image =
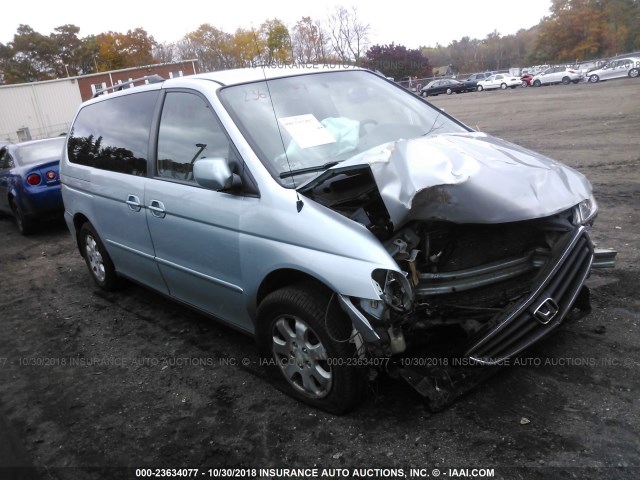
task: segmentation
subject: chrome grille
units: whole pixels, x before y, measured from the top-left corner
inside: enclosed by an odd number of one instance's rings
[[[587,231],[584,227],[580,227],[570,234],[565,241],[556,246],[556,253],[540,274],[538,283],[534,287],[532,292],[515,305],[499,314],[493,322],[497,325],[473,345],[465,354],[477,363],[490,365],[499,363],[517,354],[543,337],[559,326],[571,309],[589,272],[593,260],[594,248]]]

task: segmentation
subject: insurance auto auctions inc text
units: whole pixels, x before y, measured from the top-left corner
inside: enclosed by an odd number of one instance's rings
[[[259,478],[273,480],[299,478],[320,478],[343,479],[363,478],[367,479],[398,478],[411,478],[409,479],[446,477],[453,478],[492,478],[496,475],[493,468],[449,468],[441,470],[437,468],[322,468],[295,469],[279,468],[268,468],[266,469],[258,469],[257,473]]]

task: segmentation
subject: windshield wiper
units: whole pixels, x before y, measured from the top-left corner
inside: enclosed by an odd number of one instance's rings
[[[299,169],[286,171],[279,174],[279,178],[288,178],[293,176],[316,172],[325,170],[334,166],[340,162],[338,161],[333,161],[325,164],[316,166],[303,168]]]

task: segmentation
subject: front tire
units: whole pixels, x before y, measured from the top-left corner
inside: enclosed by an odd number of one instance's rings
[[[477,86],[477,91],[480,92],[484,91],[483,90],[483,87],[480,85]]]
[[[503,91],[504,90],[507,88],[507,85],[504,83],[502,83],[500,87]]]
[[[634,68],[629,71],[628,76],[631,78],[636,78],[640,75],[640,71],[638,68]]]
[[[567,84],[571,83],[571,81],[569,77],[563,77],[561,83],[564,85],[569,85]]]
[[[451,95],[453,92],[454,91],[450,88],[447,88],[446,93],[447,95]]]
[[[541,82],[540,80],[536,80],[533,82],[533,86],[535,87],[539,87],[541,86]]]
[[[589,82],[591,83],[595,83],[599,82],[599,76],[594,74],[589,77]]]
[[[353,366],[353,360],[357,359],[356,349],[350,339],[352,328],[351,323],[339,306],[337,300],[327,291],[311,284],[304,284],[299,286],[288,286],[269,294],[261,303],[257,311],[258,321],[256,335],[261,354],[268,375],[282,386],[283,390],[291,396],[314,407],[336,414],[342,414],[354,407],[360,402],[364,388],[364,375],[360,368]]]
[[[80,233],[80,242],[82,253],[88,268],[94,281],[98,287],[104,290],[109,291],[115,290],[119,286],[119,281],[113,263],[108,254],[101,240],[93,228],[89,223],[85,223],[81,228]]]

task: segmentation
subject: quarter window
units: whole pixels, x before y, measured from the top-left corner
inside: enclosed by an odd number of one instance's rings
[[[70,162],[107,170],[146,177],[149,134],[158,91],[132,94],[105,100],[85,106],[79,113],[70,134],[68,145],[68,156]]]
[[[199,95],[183,92],[170,92],[166,95],[161,118],[158,138],[157,175],[161,177],[180,180],[193,181],[193,166],[199,159],[207,157],[220,157],[230,160],[231,151],[229,142],[215,114],[207,103]]]

